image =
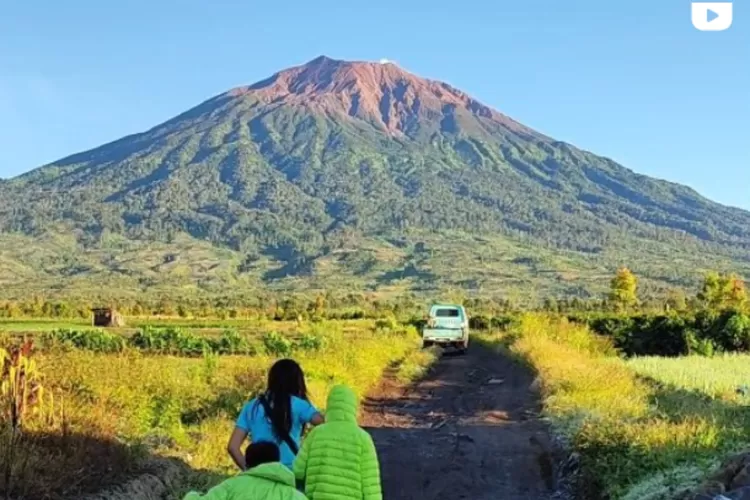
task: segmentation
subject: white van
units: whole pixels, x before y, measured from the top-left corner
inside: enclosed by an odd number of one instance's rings
[[[429,347],[433,345],[439,345],[443,347],[451,346],[457,349],[464,355],[469,345],[469,320],[464,307],[460,305],[450,304],[434,304],[430,308],[427,320],[422,330],[423,348]]]

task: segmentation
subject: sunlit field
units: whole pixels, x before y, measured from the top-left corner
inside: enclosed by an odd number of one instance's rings
[[[676,388],[688,391],[696,391],[712,397],[730,400],[743,399],[743,394],[739,391],[750,390],[750,355],[733,354],[711,357],[693,356],[677,358],[644,357],[631,359],[627,365],[640,375],[651,378],[661,383],[670,385]]]
[[[198,346],[222,346],[225,341],[241,347],[247,355],[221,355],[211,351],[195,352],[195,344],[203,339],[196,330],[150,328],[125,341],[119,334],[90,329],[63,337],[41,332],[29,337],[39,342],[32,356],[45,393],[24,423],[26,431],[14,458],[0,452],[0,468],[12,462],[14,470],[11,490],[28,498],[61,498],[65,495],[95,492],[147,471],[156,458],[173,457],[184,463],[187,475],[171,492],[176,498],[189,486],[209,484],[218,476],[234,472],[224,447],[242,405],[264,386],[267,369],[276,358],[292,356],[305,370],[311,400],[323,410],[328,389],[335,383],[347,383],[363,396],[379,382],[385,370],[397,363],[402,379],[417,378],[434,358],[432,353],[419,351],[420,340],[413,327],[376,327],[373,322],[328,322],[311,324],[283,323],[273,332],[245,334],[242,330],[207,336],[213,343]],[[68,452],[57,460],[49,460],[54,447],[64,444]]]

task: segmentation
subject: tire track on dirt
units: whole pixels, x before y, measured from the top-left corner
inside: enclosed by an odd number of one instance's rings
[[[473,344],[465,356],[444,355],[424,380],[410,387],[401,387],[389,376],[364,404],[363,424],[374,438],[381,463],[385,500],[446,500],[461,499],[484,500],[546,500],[552,498],[554,474],[546,425],[537,418],[539,410],[539,395],[532,389],[533,375],[521,365],[479,344]]]

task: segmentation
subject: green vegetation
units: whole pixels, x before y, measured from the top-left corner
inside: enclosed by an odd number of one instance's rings
[[[146,326],[127,336],[102,330],[81,330],[57,329],[41,332],[35,336],[39,347],[45,350],[63,350],[78,349],[101,353],[116,353],[128,349],[139,350],[147,354],[175,355],[189,357],[209,354],[228,355],[255,355],[261,346],[267,355],[282,357],[292,356],[300,351],[319,351],[330,343],[329,336],[318,327],[315,332],[307,331],[291,338],[287,335],[272,331],[264,333],[259,337],[242,333],[232,329],[225,329],[219,335],[197,330],[185,330],[174,327],[161,328]],[[402,331],[402,327],[398,324],[390,331]]]
[[[630,368],[640,375],[677,388],[705,395],[713,398],[748,403],[744,398],[750,394],[745,394],[740,390],[750,385],[750,356],[743,354],[731,354],[712,357],[692,356],[678,358],[646,357],[634,358],[627,363]]]
[[[53,331],[41,333],[40,338],[42,345],[60,347],[68,347],[104,353],[113,353],[122,351],[126,345],[126,339],[119,335],[99,330],[51,330]]]
[[[22,433],[16,433],[15,457],[0,451],[0,470],[12,470],[8,477],[0,477],[0,491],[10,491],[11,497],[50,498],[74,497],[108,488],[144,471],[149,456],[178,458],[192,473],[177,488],[176,494],[211,477],[234,471],[224,447],[241,406],[264,386],[267,369],[280,353],[259,351],[249,355],[218,354],[218,350],[193,357],[196,337],[213,346],[223,342],[235,348],[238,337],[233,332],[219,336],[151,328],[128,339],[101,331],[37,333],[42,349],[29,350],[28,355],[36,360],[32,370],[43,383],[45,397],[33,401],[40,411],[26,413]],[[331,384],[346,382],[362,396],[374,387],[389,367],[401,363],[400,378],[407,380],[421,375],[435,353],[418,351],[419,339],[409,327],[375,331],[373,322],[361,321],[356,324],[324,322],[311,325],[279,324],[280,330],[290,335],[270,334],[258,342],[271,344],[283,338],[305,371],[312,401],[322,409]],[[14,425],[0,406],[0,438]],[[122,349],[110,349],[121,342],[126,343]],[[5,383],[0,403],[5,404]],[[49,338],[58,344],[44,346]],[[0,351],[0,367],[6,354]],[[59,454],[62,445],[67,453]]]
[[[636,294],[637,280],[629,270],[621,269],[611,283],[612,289],[608,306],[596,311],[580,312],[568,315],[568,319],[588,325],[596,333],[610,337],[618,350],[627,356],[642,355],[679,356],[690,354],[710,355],[723,352],[750,352],[750,315],[744,282],[733,275],[707,274],[703,285],[689,307],[685,297],[668,296],[661,310],[637,310],[638,298]]]
[[[204,355],[207,351],[219,354],[253,354],[255,349],[246,338],[232,330],[226,330],[217,338],[202,336],[173,327],[165,328],[152,328],[148,327],[140,330],[128,340],[130,345],[148,352],[166,354],[176,354],[186,356]]]
[[[611,283],[611,290],[609,299],[611,304],[619,310],[627,310],[634,307],[637,303],[638,299],[637,294],[637,279],[629,269],[625,268],[620,268]]]
[[[750,315],[743,311],[734,310],[720,311],[705,310],[694,313],[620,316],[614,315],[599,315],[584,317],[570,316],[573,319],[589,325],[595,333],[612,337],[615,347],[628,356],[641,355],[679,356],[690,354],[710,355],[723,352],[750,352]]]

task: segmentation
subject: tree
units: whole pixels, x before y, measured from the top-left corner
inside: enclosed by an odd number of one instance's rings
[[[319,293],[316,297],[313,307],[313,311],[314,315],[322,317],[325,311],[326,303],[325,296]]]
[[[131,314],[134,316],[142,316],[144,313],[144,309],[143,305],[139,302],[136,302],[133,306],[131,310]]]
[[[698,295],[699,300],[708,308],[716,309],[720,308],[722,303],[724,294],[722,290],[723,286],[721,274],[712,271],[705,275],[704,282]]]
[[[162,297],[159,302],[157,312],[158,315],[163,316],[168,316],[170,317],[175,315],[175,308],[171,300],[166,297]]]
[[[688,308],[687,299],[684,291],[680,289],[671,289],[668,293],[665,303],[666,308],[669,312],[671,310],[678,311],[684,311]]]
[[[637,279],[633,273],[626,267],[620,267],[611,282],[611,289],[609,297],[611,303],[619,310],[628,309],[636,305],[638,301],[637,294]]]
[[[543,310],[549,312],[558,312],[558,306],[557,301],[553,298],[547,297],[544,299],[543,306]]]
[[[743,280],[733,274],[726,275],[715,272],[709,272],[705,277],[704,282],[698,295],[698,298],[705,307],[712,309],[741,308],[746,305],[747,299],[745,284]]]
[[[184,304],[180,303],[177,307],[177,315],[181,318],[187,318],[189,313],[187,308]]]
[[[729,277],[730,282],[729,289],[728,306],[736,308],[741,308],[745,306],[747,302],[747,295],[744,281],[735,275]]]

